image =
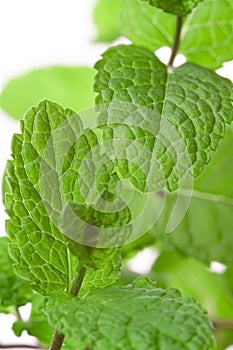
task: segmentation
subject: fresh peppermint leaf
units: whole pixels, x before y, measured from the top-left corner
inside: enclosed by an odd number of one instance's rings
[[[174,15],[168,14],[159,9],[157,9],[144,2],[140,0],[122,0],[121,3],[120,22],[122,34],[131,40],[135,45],[144,47],[153,50],[153,51],[163,46],[167,46],[172,47],[176,25],[176,19]]]
[[[110,42],[119,37],[121,33],[120,30],[119,22],[120,0],[98,0],[94,8],[93,14],[94,20],[95,25],[96,23],[98,33],[97,38],[97,42]]]
[[[86,258],[82,261],[82,256],[77,257],[71,256],[67,243],[67,239],[60,230],[59,220],[69,197],[75,203],[81,205],[83,201],[78,201],[81,192],[76,181],[74,191],[70,189],[73,183],[72,176],[66,177],[68,164],[73,162],[73,172],[79,169],[77,159],[82,159],[83,155],[91,146],[91,140],[97,140],[93,133],[86,138],[81,136],[76,141],[76,137],[82,130],[82,123],[78,115],[69,109],[65,110],[55,103],[44,101],[37,106],[33,108],[26,114],[25,119],[21,123],[21,134],[14,136],[12,144],[12,160],[8,162],[6,173],[7,188],[10,192],[5,194],[6,209],[10,218],[7,222],[6,228],[12,242],[10,246],[10,254],[14,261],[14,270],[20,276],[31,282],[34,289],[43,294],[51,294],[70,290],[73,279],[80,270],[80,266],[88,268],[83,283],[83,291],[84,295],[91,288],[99,287],[114,283],[118,277],[119,267],[119,255],[113,251],[110,255],[106,250],[95,250],[90,259],[94,259],[90,263],[91,269],[86,265]],[[91,283],[95,268],[99,268],[101,256],[104,260],[105,268],[102,273],[96,273],[96,280]],[[73,178],[77,179],[74,172]]]
[[[20,337],[25,330],[29,335],[37,338],[41,347],[45,348],[49,348],[54,332],[54,327],[49,324],[46,316],[44,312],[44,306],[45,298],[40,294],[35,293],[31,301],[32,305],[31,312],[28,320],[26,321],[21,320],[14,323],[12,328],[16,336]],[[76,350],[76,346],[70,340],[66,338],[64,344],[62,348],[65,350],[69,350],[73,349]]]
[[[21,119],[24,114],[30,107],[35,105],[37,102],[46,98],[59,103],[64,106],[78,111],[93,106],[94,96],[92,89],[92,85],[94,74],[94,69],[87,67],[66,67],[59,66],[42,69],[36,69],[22,76],[16,78],[7,83],[2,92],[0,99],[1,101],[0,106],[8,114],[16,119]]]
[[[26,321],[20,320],[16,321],[13,325],[13,330],[16,336],[20,337],[23,331],[26,330],[28,334],[37,338],[40,342],[42,344],[47,347],[50,343],[54,332],[54,330],[49,324],[47,320],[43,311],[44,299],[43,295],[38,294],[34,294],[34,295],[31,301],[32,305],[31,312],[28,320]]]
[[[12,311],[8,307],[16,307],[16,308],[25,304],[31,300],[33,293],[32,289],[31,289],[29,284],[15,275],[12,268],[12,261],[8,254],[8,245],[10,241],[7,237],[1,237],[0,240],[0,286],[1,284],[0,293],[0,312],[8,313]]]
[[[184,54],[189,61],[214,69],[221,67],[224,62],[233,59],[233,4],[231,0],[205,0],[200,3],[184,21],[181,33],[181,40],[178,52]],[[158,49],[163,46],[172,46],[175,31],[176,21],[176,17],[139,0],[124,0],[122,3],[122,11],[120,16],[122,33],[134,43],[139,46],[145,47],[153,51]]]
[[[233,59],[233,4],[231,0],[224,0],[220,1],[216,0],[205,0],[199,4],[199,5],[187,19],[182,29],[181,36],[181,43],[179,52],[184,54],[188,60],[213,69],[219,68],[225,62]]]
[[[193,8],[197,6],[199,2],[204,1],[202,0],[154,0],[141,0],[144,1],[149,2],[151,5],[162,9],[166,12],[178,15],[179,16],[185,16],[189,13],[190,13]]]
[[[233,242],[232,238],[233,234],[232,221],[233,199],[232,173],[233,155],[232,149],[233,135],[233,130],[231,126],[228,130],[227,134],[209,165],[200,177],[195,181],[194,188],[192,192],[181,190],[179,195],[185,199],[186,195],[191,195],[191,203],[183,220],[177,228],[169,235],[165,234],[166,230],[166,226],[174,205],[174,196],[168,195],[167,202],[162,216],[158,223],[154,228],[153,233],[156,238],[160,232],[160,237],[168,244],[184,254],[195,258],[207,263],[213,261],[217,261],[229,265],[233,265],[233,258],[232,254],[233,248]]]
[[[122,287],[109,288],[91,293],[85,299],[78,299],[63,295],[48,299],[45,308],[45,312],[51,325],[58,325],[60,330],[81,350],[94,346],[95,350],[107,349],[111,350],[132,348],[136,350],[146,350],[152,348],[161,349],[168,348],[172,350],[208,350],[213,344],[213,336],[210,323],[205,312],[193,298],[183,298],[177,289],[156,289],[154,284],[142,278],[142,280],[136,280],[134,285]]]
[[[82,287],[78,296],[83,297],[91,291],[97,288],[103,288],[115,283],[120,279],[121,259],[120,252],[120,248],[96,249],[92,247],[88,247],[77,244],[70,241],[69,243],[69,247],[73,255],[77,257],[80,262],[80,270],[84,265],[87,270]]]
[[[140,145],[136,144],[132,150],[119,144],[122,160],[117,161],[122,176],[130,180],[140,191],[151,191],[161,189],[165,186],[171,191],[177,188],[180,180],[189,169],[195,177],[200,174],[210,159],[211,152],[216,149],[220,140],[225,134],[225,125],[233,120],[232,106],[233,90],[231,82],[209,70],[188,62],[169,73],[164,65],[148,50],[134,46],[119,45],[111,48],[104,53],[102,59],[95,66],[98,72],[95,79],[95,90],[98,94],[96,100],[100,113],[100,121],[107,124],[108,133],[114,139],[139,140]],[[121,114],[114,106],[121,103],[124,109]],[[176,154],[172,155],[172,149]]]
[[[228,329],[224,328],[226,329],[220,329],[215,331],[215,337],[217,345],[216,350],[224,350],[228,348],[230,349],[230,345],[231,347],[233,343],[233,334],[232,329]]]
[[[208,270],[205,264],[192,258],[187,258],[173,251],[164,251],[156,260],[152,269],[151,275],[158,281],[158,286],[162,288],[168,288],[175,285],[185,296],[193,296],[208,312],[210,319],[216,320],[217,319],[233,319],[233,301],[231,295],[231,291],[227,283],[227,279],[226,274],[217,274]]]

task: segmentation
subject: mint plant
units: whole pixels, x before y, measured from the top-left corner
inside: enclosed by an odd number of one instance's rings
[[[8,219],[6,223],[7,237],[1,238],[0,273],[2,286],[0,290],[0,312],[13,313],[17,318],[12,330],[19,336],[25,330],[39,340],[39,346],[55,350],[66,349],[89,350],[116,349],[197,350],[224,349],[233,342],[233,312],[232,165],[233,86],[231,81],[218,75],[214,70],[233,57],[233,6],[230,0],[163,1],[149,0],[114,0],[111,9],[114,20],[109,27],[104,27],[101,21],[109,7],[105,0],[99,0],[94,11],[96,24],[100,23],[98,40],[111,41],[122,33],[133,42],[128,45],[115,45],[106,50],[96,64],[94,81],[95,107],[78,113],[72,109],[87,107],[93,94],[89,92],[91,83],[87,84],[87,100],[78,105],[76,89],[85,90],[82,82],[85,76],[92,82],[93,69],[59,67],[35,72],[11,82],[1,94],[1,107],[17,118],[35,96],[27,95],[12,107],[12,98],[26,81],[30,93],[39,76],[41,84],[36,91],[40,101],[28,110],[21,122],[21,133],[12,137],[12,159],[8,161],[3,183],[4,198]],[[127,268],[128,260],[146,247],[156,248],[160,253],[148,276],[139,277]],[[227,265],[226,273],[217,276],[206,269],[213,260]],[[154,51],[163,46],[169,46],[172,52],[165,66],[156,55]],[[27,302],[33,304],[29,321],[22,320],[19,307]],[[175,67],[174,62],[178,52],[185,54],[186,64]],[[42,90],[58,80],[64,83],[54,88],[53,97]]]

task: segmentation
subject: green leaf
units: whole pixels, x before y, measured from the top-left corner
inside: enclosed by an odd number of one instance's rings
[[[207,269],[205,264],[191,258],[186,258],[181,255],[171,251],[164,251],[156,260],[152,269],[152,275],[158,282],[158,286],[162,288],[168,288],[175,285],[185,296],[193,296],[208,312],[210,319],[214,320],[219,319],[233,319],[233,303],[231,291],[227,282],[226,274],[218,274],[211,272]]]
[[[117,282],[120,278],[121,260],[120,249],[116,248],[102,249],[96,249],[92,247],[88,247],[80,245],[71,241],[69,247],[73,255],[77,257],[80,262],[80,270],[84,265],[87,269],[82,287],[78,296],[83,297],[91,291],[98,288],[103,288],[113,284]]]
[[[16,336],[20,337],[25,330],[30,336],[36,337],[40,344],[42,348],[49,348],[52,338],[54,333],[55,327],[50,325],[48,322],[47,317],[44,312],[44,306],[45,298],[40,294],[35,293],[33,297],[31,303],[32,301],[32,307],[30,315],[28,321],[17,321],[14,323],[12,328]],[[65,338],[65,342],[62,348],[68,350],[72,349],[76,350],[75,346],[69,339]]]
[[[16,308],[25,304],[31,300],[33,292],[29,284],[15,275],[12,268],[12,262],[8,254],[8,245],[10,241],[7,237],[0,237],[0,279],[1,283],[0,294],[0,312],[8,313],[12,310],[8,307],[14,306]]]
[[[28,334],[37,338],[40,342],[42,344],[47,347],[50,343],[54,332],[54,328],[50,326],[47,320],[43,311],[44,297],[39,294],[34,294],[32,301],[32,307],[29,319],[26,321],[21,320],[17,321],[13,324],[13,330],[16,336],[21,336],[22,332],[26,330]]]
[[[80,267],[85,267],[86,258],[71,256],[65,235],[60,230],[61,226],[59,222],[62,212],[67,203],[66,197],[71,197],[74,202],[80,197],[80,188],[77,188],[78,182],[75,171],[77,167],[78,160],[82,158],[89,149],[88,137],[82,136],[76,140],[76,136],[82,131],[82,123],[78,115],[69,109],[65,110],[55,103],[44,101],[37,106],[33,108],[26,114],[25,119],[21,123],[21,134],[14,135],[12,143],[12,160],[8,162],[6,173],[7,188],[9,192],[5,194],[6,210],[10,218],[5,226],[12,242],[10,246],[10,253],[14,263],[14,269],[17,274],[31,283],[33,288],[43,294],[51,294],[70,290],[72,282]],[[120,267],[118,254],[112,251],[109,255],[107,250],[100,250],[94,249],[91,259],[92,269],[87,266],[87,272],[83,282],[83,291],[85,295],[90,288],[99,287],[114,283],[118,277],[118,272]],[[67,176],[68,161],[77,165],[73,167],[73,178],[76,182],[74,190],[70,189],[72,185],[72,176]],[[105,261],[105,269],[103,274],[96,271],[96,279],[91,282],[95,268],[98,270],[101,258]],[[86,232],[80,232],[81,237]]]
[[[228,269],[226,271],[226,276],[228,283],[228,284],[230,288],[232,293],[233,293],[233,267],[228,267]]]
[[[220,1],[216,0],[205,0],[199,5],[187,19],[182,30],[181,37],[181,44],[179,52],[184,54],[188,60],[213,69],[219,68],[225,62],[233,59],[233,3],[229,0],[224,0]]]
[[[45,98],[52,100],[72,109],[79,111],[93,106],[94,96],[92,86],[94,74],[94,69],[87,67],[66,67],[59,66],[34,70],[24,75],[11,80],[2,91],[0,99],[1,101],[0,105],[3,110],[16,119],[21,119],[24,114],[29,108]]]
[[[209,162],[211,152],[216,149],[220,140],[225,134],[225,125],[233,120],[232,106],[233,90],[231,82],[217,75],[211,71],[191,63],[187,63],[175,69],[171,72],[167,72],[167,68],[148,50],[134,46],[119,45],[111,48],[104,53],[102,60],[96,63],[95,67],[98,71],[95,80],[94,88],[98,94],[96,100],[100,113],[100,122],[108,124],[109,134],[114,139],[123,138],[127,140],[138,141],[136,152],[119,142],[115,147],[115,154],[121,147],[123,161],[118,163],[122,176],[130,180],[140,191],[153,191],[161,189],[165,186],[171,191],[176,189],[188,170],[195,177],[200,174]],[[116,103],[122,107],[122,113],[115,107]],[[126,154],[123,153],[126,148]]]
[[[155,8],[144,2],[140,0],[122,0],[121,2],[120,23],[122,34],[131,40],[135,45],[144,47],[154,51],[155,50],[163,46],[167,46],[171,47],[173,43],[173,39],[175,31],[176,25],[176,19],[173,15],[165,13],[161,10]]]
[[[185,16],[189,13],[190,13],[193,8],[197,6],[199,2],[204,1],[202,0],[154,0],[141,0],[144,1],[149,2],[151,5],[162,9],[166,12],[178,15],[179,16]]]
[[[94,20],[95,25],[96,23],[98,33],[97,38],[97,42],[110,42],[119,37],[121,33],[120,30],[119,22],[120,0],[98,0],[94,8],[93,14]]]
[[[218,261],[229,266],[233,264],[233,257],[232,253],[233,249],[233,233],[232,220],[233,198],[232,174],[233,154],[232,148],[233,136],[233,130],[231,126],[228,130],[227,134],[213,158],[211,162],[202,175],[195,181],[193,192],[181,190],[179,194],[181,202],[190,195],[192,197],[190,205],[183,220],[177,228],[169,235],[165,234],[167,222],[174,206],[175,196],[168,194],[167,201],[162,217],[152,230],[155,237],[160,237],[169,245],[180,251],[185,255],[194,257],[204,262],[209,263],[212,261]],[[158,206],[160,201],[158,197]]]
[[[184,296],[193,296],[208,312],[209,318],[212,320],[233,320],[233,306],[232,293],[227,278],[228,270],[222,274],[214,273],[208,270],[205,264],[191,258],[182,257],[181,255],[171,251],[164,251],[156,260],[151,272],[150,276],[158,281],[158,287],[167,288],[174,286],[180,290]],[[215,329],[215,336],[217,345],[215,350],[224,350],[233,343],[233,331],[225,329]]]
[[[217,346],[216,350],[226,350],[229,346],[229,350],[233,343],[233,333],[232,329],[220,329],[215,331],[215,335]]]
[[[182,350],[208,350],[213,344],[213,336],[210,323],[205,312],[193,298],[183,298],[177,289],[156,289],[153,283],[144,279],[135,282],[135,285],[123,287],[110,288],[90,294],[84,299],[77,299],[63,295],[48,300],[45,307],[50,325],[58,325],[59,329],[70,339],[76,343],[76,348],[83,350],[89,347],[98,350],[107,349],[111,350],[131,348],[137,350],[157,349]]]
[[[221,67],[223,63],[233,59],[233,4],[231,0],[205,0],[200,3],[187,18],[184,22],[181,34],[181,41],[179,49],[179,53],[184,54],[189,61],[214,69]],[[153,51],[163,46],[172,46],[175,29],[176,21],[175,17],[147,4],[140,0],[122,0],[121,27],[123,34],[131,40],[135,44],[149,49]]]

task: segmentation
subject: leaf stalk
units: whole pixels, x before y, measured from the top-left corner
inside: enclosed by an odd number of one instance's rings
[[[84,278],[85,277],[86,269],[84,266],[77,274],[73,282],[70,292],[74,297],[77,297],[80,291],[81,286]],[[64,342],[65,336],[63,333],[60,333],[58,327],[57,327],[54,334],[49,350],[61,350]]]
[[[180,42],[180,38],[182,26],[183,18],[181,16],[177,16],[176,29],[173,45],[170,58],[168,63],[167,66],[167,67],[172,69],[175,58],[176,57]]]
[[[222,329],[233,329],[233,320],[227,319],[221,319],[213,321],[213,325],[215,329],[215,330]]]

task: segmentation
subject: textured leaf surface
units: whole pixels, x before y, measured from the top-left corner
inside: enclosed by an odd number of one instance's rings
[[[208,350],[213,344],[213,340],[211,327],[206,314],[199,304],[197,304],[193,298],[183,298],[178,290],[172,289],[164,290],[155,288],[154,285],[145,280],[137,280],[133,286],[110,288],[98,292],[92,293],[84,299],[76,299],[62,295],[56,298],[48,300],[45,309],[50,324],[54,325],[58,324],[60,330],[66,334],[68,338],[76,342],[76,347],[83,350],[87,347],[92,347],[96,350],[108,349],[111,350],[132,348],[136,350],[140,350],[155,349],[160,350],[169,348],[171,350],[200,350],[198,349]]]
[[[120,0],[98,0],[94,8],[93,14],[95,25],[96,23],[98,33],[97,40],[99,42],[110,42],[120,36],[121,30],[120,32],[119,18],[120,4]]]
[[[229,266],[233,264],[233,232],[232,221],[233,199],[233,182],[232,178],[233,170],[233,154],[232,150],[233,134],[233,129],[230,127],[227,134],[206,170],[195,182],[190,205],[186,214],[180,225],[169,235],[165,235],[165,228],[173,206],[175,198],[169,195],[167,205],[164,210],[164,214],[153,230],[155,237],[160,232],[166,243],[187,255],[208,263],[212,261],[218,261]],[[190,192],[182,192],[179,194],[185,198]]]
[[[25,330],[29,335],[37,338],[37,339],[44,348],[49,348],[50,343],[54,333],[54,326],[51,326],[48,322],[47,317],[44,312],[44,297],[40,294],[34,294],[34,295],[31,301],[32,305],[31,312],[28,320],[25,321],[21,320],[14,323],[12,328],[16,336],[20,337]],[[66,336],[65,342],[62,349],[76,349],[76,347]]]
[[[184,22],[181,34],[181,41],[179,49],[180,53],[184,54],[189,61],[214,69],[219,68],[226,61],[233,59],[233,4],[231,0],[205,0],[200,3],[187,18]],[[151,49],[153,51],[163,46],[172,46],[175,29],[176,18],[173,15],[165,13],[161,10],[151,6],[140,0],[122,0],[121,26],[123,34],[131,40],[137,45]]]
[[[62,192],[61,187],[69,188],[71,177],[61,179],[68,160],[72,160],[74,155],[72,144],[76,134],[83,127],[80,118],[72,111],[68,109],[64,110],[58,105],[44,100],[39,105],[28,112],[21,124],[22,134],[13,136],[12,151],[13,160],[8,162],[6,174],[6,179],[9,185],[10,192],[6,194],[6,206],[7,212],[10,217],[6,226],[8,234],[12,241],[10,245],[10,253],[14,261],[14,268],[17,274],[30,281],[35,289],[42,293],[50,294],[70,289],[72,280],[82,264],[80,255],[79,260],[70,254],[65,237],[58,227],[54,213],[61,213],[63,208],[62,195],[66,190]],[[105,271],[96,275],[96,281],[92,283],[92,287],[114,283],[120,267],[118,254],[109,255],[105,250],[99,252],[95,250],[92,257],[101,260],[101,253],[105,263]],[[83,287],[86,293],[90,286],[94,268],[93,264],[92,269],[86,273],[87,285],[84,278]],[[77,147],[76,152],[81,156],[83,149]],[[62,163],[65,167],[60,169]],[[68,194],[72,196],[72,191]]]
[[[80,270],[84,265],[87,270],[82,287],[78,296],[83,297],[91,291],[97,288],[103,288],[108,286],[118,281],[120,277],[121,262],[120,249],[118,248],[100,249],[96,249],[92,247],[86,247],[78,244],[74,244],[71,242],[69,247],[73,255],[77,257],[80,262],[79,266]]]
[[[155,50],[163,46],[172,46],[176,25],[176,19],[174,15],[168,14],[160,9],[155,8],[144,2],[140,0],[121,0],[121,6],[122,10],[120,13],[120,22],[121,26],[122,34],[131,40],[135,45],[145,47],[154,51]]]
[[[15,78],[8,83],[3,90],[0,97],[1,102],[0,105],[3,110],[16,119],[21,119],[25,112],[32,106],[36,105],[40,100],[47,99],[57,102],[66,107],[79,111],[86,108],[92,107],[94,102],[94,96],[92,87],[94,74],[94,69],[87,67],[65,67],[60,66],[43,69],[34,70],[20,77]]]
[[[204,1],[202,0],[142,0],[148,2],[152,5],[162,9],[166,12],[174,14],[181,16],[184,16],[191,12],[192,9],[197,6],[199,2]]]
[[[143,143],[143,149],[137,148],[137,154],[143,158],[149,158],[150,164],[138,163],[137,172],[128,164],[128,173],[121,175],[129,178],[140,190],[157,189],[164,187],[164,177],[168,189],[173,190],[177,188],[181,177],[191,166],[194,177],[199,175],[209,161],[211,152],[217,148],[219,141],[225,134],[225,124],[231,122],[233,118],[232,107],[233,90],[232,83],[209,70],[190,63],[185,64],[175,69],[171,74],[167,72],[166,66],[161,63],[149,50],[132,46],[119,45],[108,50],[103,54],[103,59],[94,66],[98,71],[95,80],[95,90],[98,94],[96,99],[101,115],[101,122],[110,124],[108,129],[112,128],[113,138],[135,139],[138,137]],[[109,109],[116,103],[128,103],[127,107],[122,116]],[[139,116],[132,113],[132,106],[147,107]],[[129,150],[123,160],[130,162],[132,158],[136,164],[135,150],[132,157]],[[108,110],[100,104],[111,104]],[[136,184],[140,169],[143,174]],[[176,161],[171,151],[172,147],[176,154]],[[115,123],[120,123],[121,127],[116,126]],[[178,133],[175,137],[172,132]],[[136,111],[140,113],[140,108]]]
[[[0,312],[9,312],[8,307],[12,306],[17,307],[21,306],[25,304],[31,300],[33,292],[29,284],[15,275],[12,268],[12,261],[8,254],[8,245],[10,241],[7,237],[1,237],[0,240]]]
[[[214,69],[221,67],[223,63],[233,59],[233,4],[231,0],[224,0],[220,1],[216,0],[205,0],[199,4],[199,5],[187,19],[182,30],[180,52],[184,54],[187,58],[189,60],[208,67]]]
[[[220,274],[214,273],[210,271],[205,264],[192,258],[187,258],[173,251],[162,252],[156,260],[152,269],[152,275],[155,280],[158,281],[158,286],[162,288],[167,288],[175,286],[186,296],[193,296],[208,312],[209,318],[214,320],[217,319],[233,319],[233,303],[231,291],[227,282],[226,273]]]

